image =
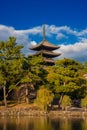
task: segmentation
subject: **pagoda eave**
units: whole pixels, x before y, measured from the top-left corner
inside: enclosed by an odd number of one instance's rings
[[[38,51],[45,48],[45,49],[53,51],[51,50],[53,50],[61,48],[59,47],[61,46],[57,46],[53,45],[46,40],[43,40],[42,42],[30,48],[30,50],[34,50]]]
[[[39,56],[37,55],[41,55],[45,57],[54,58],[61,55],[59,52],[58,54],[56,53],[57,54],[50,52],[46,52],[42,51],[44,52],[38,52],[33,55]]]
[[[43,58],[43,60],[44,60],[46,64],[50,65],[54,65],[55,63],[56,62],[52,59],[48,58]]]
[[[43,46],[40,46],[36,47],[28,48],[31,50],[40,51],[40,50],[45,48],[46,49],[51,51],[57,49],[61,48],[59,46],[54,48],[53,47]]]

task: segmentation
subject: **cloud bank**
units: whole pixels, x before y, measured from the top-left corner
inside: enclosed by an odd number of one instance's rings
[[[86,61],[87,61],[87,29],[81,30],[73,29],[68,26],[60,26],[50,25],[46,25],[46,37],[54,41],[52,42],[55,43],[59,43],[60,41],[60,44],[55,44],[61,47],[60,48],[60,49],[56,50],[56,52],[63,54],[59,57],[57,58],[65,58],[63,57],[72,58],[83,62]],[[16,37],[17,39],[17,43],[19,44],[23,44],[24,46],[23,52],[27,55],[31,53],[32,53],[29,49],[32,45],[36,45],[37,44],[37,40],[32,39],[35,37],[37,38],[35,39],[40,39],[38,38],[42,37],[42,26],[32,27],[34,28],[23,30],[17,30],[13,27],[6,26],[4,25],[0,25],[0,41],[5,40],[3,41],[8,40],[9,37],[12,36]]]
[[[60,58],[69,57],[67,58],[72,58],[79,61],[83,62],[87,61],[87,39],[83,39],[85,40],[81,40],[80,42],[76,42],[76,43],[72,45],[72,44],[65,45],[61,45],[61,46],[60,50],[59,50],[62,55],[61,54]]]

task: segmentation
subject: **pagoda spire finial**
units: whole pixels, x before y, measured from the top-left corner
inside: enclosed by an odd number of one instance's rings
[[[45,27],[45,23],[43,26],[43,40],[46,40],[46,36]]]

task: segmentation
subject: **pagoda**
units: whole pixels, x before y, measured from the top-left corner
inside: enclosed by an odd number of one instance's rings
[[[55,61],[56,60],[52,59],[62,54],[53,52],[55,50],[61,48],[58,46],[56,46],[52,44],[46,40],[45,31],[45,24],[43,27],[43,39],[40,43],[36,45],[29,49],[32,50],[36,51],[36,53],[31,56],[35,56],[42,55],[43,59],[44,60],[46,65],[55,65]]]

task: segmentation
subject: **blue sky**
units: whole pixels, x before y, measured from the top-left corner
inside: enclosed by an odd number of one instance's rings
[[[46,36],[47,40],[54,44],[59,45],[61,48],[55,51],[63,54],[57,59],[65,57],[69,58],[73,58],[82,62],[87,61],[87,0],[0,0],[0,40],[7,40],[9,36],[15,36],[17,39],[18,44],[22,43],[24,46],[24,50],[22,51],[26,54],[34,53],[27,49],[31,46],[36,44],[42,40],[42,25],[45,24],[46,26]]]

